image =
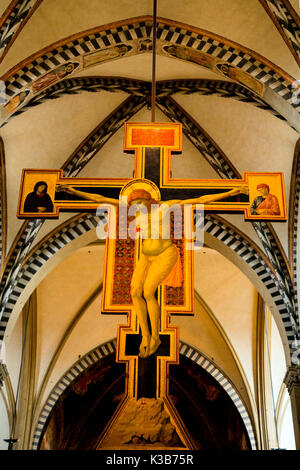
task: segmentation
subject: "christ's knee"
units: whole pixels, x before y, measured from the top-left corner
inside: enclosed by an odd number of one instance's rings
[[[156,298],[155,297],[156,288],[146,286],[143,293],[144,297],[147,302]]]
[[[132,299],[141,299],[143,294],[143,288],[139,286],[132,285],[131,288],[131,295]]]

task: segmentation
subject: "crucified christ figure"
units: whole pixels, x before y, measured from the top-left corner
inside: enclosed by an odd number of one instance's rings
[[[128,208],[135,206],[135,217],[142,214],[146,214],[147,222],[145,231],[142,227],[137,228],[142,238],[142,252],[133,273],[131,283],[131,292],[132,302],[140,324],[142,338],[139,349],[139,357],[145,358],[156,352],[161,342],[159,337],[160,325],[160,308],[155,295],[157,289],[160,284],[165,284],[175,286],[181,286],[182,277],[179,251],[170,238],[164,238],[162,234],[163,216],[157,219],[154,214],[159,210],[160,206],[164,204],[170,207],[176,204],[182,206],[186,204],[207,204],[241,194],[248,194],[248,188],[241,186],[222,193],[201,196],[197,198],[178,200],[156,201],[146,189],[133,189],[127,200]],[[119,207],[119,200],[77,190],[70,185],[65,184],[57,187],[57,191],[64,191],[87,200],[103,204],[108,204]],[[148,325],[148,314],[150,319],[151,331]],[[156,227],[153,227],[155,219]]]

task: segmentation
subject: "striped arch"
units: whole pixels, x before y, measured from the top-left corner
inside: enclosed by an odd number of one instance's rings
[[[1,18],[0,25],[0,62],[1,62],[25,25],[30,18],[43,0],[12,0],[6,10],[3,14]]]
[[[299,217],[300,185],[300,138],[297,142],[295,150],[293,166],[292,171],[292,176],[290,192],[290,197],[289,232],[289,258],[292,265],[293,278],[294,282],[295,290],[295,297],[296,307],[298,307],[297,278],[297,271],[298,267],[297,258],[297,250],[299,235],[298,237],[299,225]]]
[[[291,5],[289,0],[259,0],[262,5],[268,14],[286,43],[294,57],[299,66],[300,64],[300,19],[298,15]]]
[[[6,179],[5,164],[5,160],[4,145],[2,140],[0,137],[0,275],[1,275],[3,268],[4,259],[6,254],[6,235],[7,225],[6,214],[7,210],[6,191]]]
[[[19,107],[26,105],[26,101],[43,89],[43,85],[37,83],[40,78],[52,75],[48,86],[58,81],[82,70],[88,66],[87,60],[88,54],[97,52],[101,54],[98,63],[149,51],[151,47],[152,23],[152,17],[146,16],[126,20],[88,30],[64,39],[32,55],[14,67],[1,78],[5,83],[7,100],[25,90],[28,96],[23,97]],[[157,54],[173,57],[168,52],[168,46],[171,45],[188,50],[190,54],[204,53],[218,63],[227,63],[259,82],[269,93],[262,92],[262,98],[270,104],[270,93],[279,95],[289,106],[289,115],[293,113],[293,107],[297,107],[293,98],[293,86],[295,79],[265,58],[243,46],[204,30],[162,18],[158,18],[157,36],[158,42]],[[6,115],[5,110],[2,119],[2,124],[8,120],[11,115]],[[211,63],[208,67],[218,71]],[[58,76],[58,67],[62,67]],[[192,59],[194,63],[198,63],[196,59]]]
[[[81,373],[104,357],[116,352],[116,340],[114,339],[95,348],[84,356],[73,365],[57,383],[48,398],[39,417],[35,430],[32,443],[32,449],[37,450],[42,432],[48,417],[60,396],[65,390]]]
[[[238,393],[232,384],[222,371],[210,360],[202,353],[198,350],[191,346],[185,343],[180,341],[179,349],[179,353],[188,358],[199,365],[209,373],[223,388],[229,396],[233,402],[237,409],[245,425],[248,435],[251,444],[252,450],[256,450],[256,441],[251,421],[246,409]]]
[[[59,398],[68,386],[85,370],[105,356],[115,353],[116,349],[116,338],[95,348],[77,361],[56,384],[48,397],[39,417],[35,430],[32,443],[32,449],[37,451],[44,427],[48,418]],[[201,352],[185,343],[180,341],[179,348],[179,353],[196,363],[209,373],[222,387],[230,397],[238,411],[243,421],[246,428],[251,445],[252,450],[256,450],[256,442],[252,424],[246,409],[239,395],[225,374],[221,371],[204,355]]]
[[[102,91],[117,92],[123,92],[145,97],[149,97],[151,93],[151,82],[121,77],[110,76],[106,77],[98,76],[84,76],[66,79],[59,82],[27,100],[25,105],[17,110],[11,117],[14,117],[27,111],[50,100],[57,99],[69,94],[78,94],[84,92],[98,92]],[[264,100],[248,89],[236,83],[221,80],[203,79],[175,79],[173,80],[156,81],[156,97],[162,97],[180,93],[185,94],[214,95],[223,98],[229,98],[237,100],[241,102],[250,104],[266,111],[289,124],[285,117],[278,111],[267,104]]]
[[[204,221],[204,231],[212,236],[239,256],[257,276],[276,306],[286,333],[290,349],[290,355],[292,356],[294,349],[294,342],[295,338],[293,326],[290,317],[283,299],[274,281],[274,273],[271,265],[263,253],[245,235],[238,231],[225,220],[218,216],[206,215]],[[99,223],[105,225],[107,221],[105,211],[102,216],[98,216],[88,213],[74,218],[62,227],[59,227],[34,249],[24,262],[17,277],[14,287],[7,301],[1,323],[1,332],[0,341],[2,342],[8,321],[21,294],[28,284],[51,257],[73,240],[90,231],[95,229]]]

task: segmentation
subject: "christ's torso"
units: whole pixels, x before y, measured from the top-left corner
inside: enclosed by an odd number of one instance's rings
[[[172,241],[169,239],[144,239],[143,242],[142,247],[142,251],[144,255],[149,256],[156,256],[160,254],[164,251],[170,246],[172,245]]]
[[[143,238],[142,249],[143,254],[147,256],[156,256],[160,254],[173,244],[170,239],[169,228],[169,220],[167,220],[167,215],[169,218],[169,214],[160,212],[158,208],[146,214],[141,214],[138,216],[137,221],[141,238]]]

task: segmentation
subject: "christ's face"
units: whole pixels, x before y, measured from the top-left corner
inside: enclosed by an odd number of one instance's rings
[[[130,202],[130,206],[136,205],[137,206],[145,206],[147,207],[149,203],[147,203],[149,202],[145,199],[139,198],[141,199],[136,199]]]
[[[134,207],[136,217],[137,216],[140,214],[142,214],[147,213],[150,209],[150,205],[148,200],[147,199],[139,198],[140,199],[135,199],[130,202],[129,207],[135,206]]]

